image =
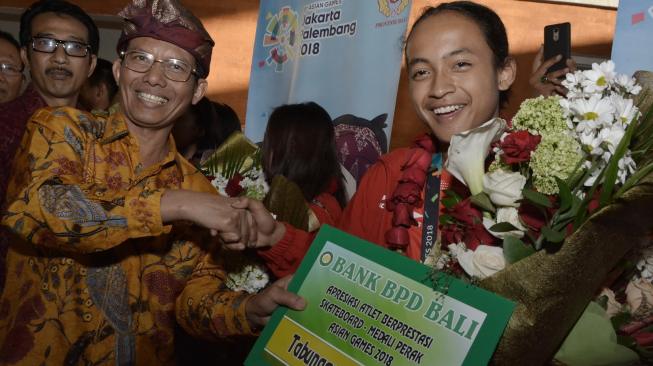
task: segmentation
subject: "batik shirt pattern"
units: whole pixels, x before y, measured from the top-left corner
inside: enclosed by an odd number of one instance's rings
[[[189,163],[176,152],[172,139],[168,140],[169,153],[162,162],[146,168],[139,162],[138,142],[128,132],[123,115],[119,113],[102,119],[72,108],[38,110],[29,123],[15,162],[7,194],[7,204],[2,223],[13,231],[7,259],[7,284],[0,300],[0,363],[34,365],[121,364],[163,365],[174,363],[174,327],[177,322],[193,336],[212,339],[238,334],[251,334],[244,312],[248,295],[228,290],[224,285],[225,274],[211,247],[215,245],[205,230],[183,223],[164,227],[160,217],[160,200],[165,189],[186,189],[204,192],[215,192],[209,182]]]

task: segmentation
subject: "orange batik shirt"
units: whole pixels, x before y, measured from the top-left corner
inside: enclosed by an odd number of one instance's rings
[[[228,290],[224,285],[225,273],[210,249],[210,237],[205,230],[185,223],[163,226],[160,215],[160,198],[166,188],[216,192],[203,175],[177,153],[172,138],[168,141],[169,153],[161,163],[145,168],[139,162],[139,148],[136,139],[129,134],[122,114],[118,113],[104,119],[70,108],[38,110],[30,121],[14,164],[2,223],[16,234],[11,238],[7,261],[7,283],[0,301],[0,363],[33,365],[92,364],[130,364],[157,365],[174,363],[174,326],[179,322],[190,335],[209,339],[237,334],[251,334],[245,316],[246,294]]]

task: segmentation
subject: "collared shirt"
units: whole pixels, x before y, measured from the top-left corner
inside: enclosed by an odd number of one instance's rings
[[[11,164],[24,132],[27,122],[34,112],[39,109],[47,106],[46,102],[30,83],[22,95],[11,101],[0,104],[0,205],[4,202],[8,181],[9,180]]]
[[[168,142],[169,153],[161,162],[146,168],[140,163],[137,139],[129,134],[122,112],[102,119],[72,108],[47,108],[38,111],[29,122],[14,168],[7,194],[7,207],[2,223],[17,234],[11,241],[7,261],[8,275],[4,293],[0,299],[0,362],[17,362],[23,364],[131,364],[156,365],[174,364],[174,327],[177,322],[192,335],[209,339],[237,334],[251,334],[245,315],[245,305],[249,295],[228,290],[224,287],[225,274],[222,264],[209,250],[210,240],[207,231],[187,224],[163,225],[160,215],[160,199],[166,188],[216,192],[200,172],[177,153],[171,137]]]

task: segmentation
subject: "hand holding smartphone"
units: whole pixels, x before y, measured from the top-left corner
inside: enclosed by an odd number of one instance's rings
[[[561,70],[568,66],[566,64],[567,59],[571,58],[571,26],[569,22],[564,23],[548,25],[544,29],[544,61],[548,60],[558,55],[562,55],[562,58],[547,70],[547,74],[553,71]]]

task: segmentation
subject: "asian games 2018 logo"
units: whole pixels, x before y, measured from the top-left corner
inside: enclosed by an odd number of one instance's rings
[[[397,16],[402,13],[404,9],[408,6],[410,0],[378,0],[379,11],[387,17]]]
[[[295,47],[300,40],[298,30],[299,26],[297,13],[291,8],[287,6],[280,9],[280,11],[276,14],[267,13],[266,18],[267,24],[263,42],[263,47],[270,47],[268,53],[268,57],[264,60],[259,61],[258,65],[261,67],[274,64],[275,72],[282,72],[284,63],[295,58]]]

